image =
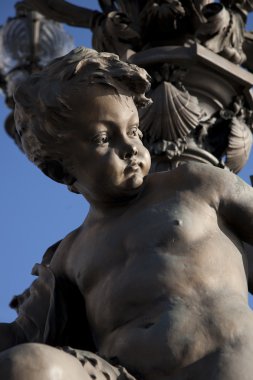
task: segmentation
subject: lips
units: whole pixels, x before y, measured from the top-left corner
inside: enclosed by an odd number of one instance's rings
[[[124,171],[127,174],[132,172],[136,172],[140,171],[140,163],[139,163],[136,161],[132,161],[128,163]]]

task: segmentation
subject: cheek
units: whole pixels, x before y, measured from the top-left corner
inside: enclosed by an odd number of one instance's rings
[[[142,144],[141,152],[142,158],[143,156],[144,171],[144,175],[147,175],[150,169],[151,163],[151,157],[149,152]]]
[[[110,150],[110,151],[100,157],[100,159],[96,162],[100,162],[97,166],[98,171],[105,174],[104,175],[104,176],[112,178],[113,177],[117,177],[118,173],[122,171],[122,163],[120,159],[117,155],[113,150]]]

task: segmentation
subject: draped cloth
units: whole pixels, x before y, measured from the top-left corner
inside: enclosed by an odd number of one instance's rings
[[[19,333],[21,342],[30,342],[43,343],[55,346],[73,346],[77,348],[88,350],[96,352],[96,348],[90,327],[87,319],[84,299],[76,285],[72,283],[66,278],[56,278],[50,267],[51,260],[60,242],[58,242],[47,250],[43,257],[41,264],[36,264],[31,272],[38,278],[22,294],[14,297],[10,304],[12,308],[16,309],[18,316],[15,322]]]
[[[119,365],[113,365],[96,354],[97,349],[87,319],[84,299],[76,286],[64,278],[56,278],[53,272],[50,268],[50,262],[59,243],[46,251],[41,264],[35,264],[32,273],[38,277],[21,295],[14,297],[10,305],[17,311],[18,315],[15,324],[17,335],[17,343],[44,343],[58,348],[75,357],[82,364],[84,371],[84,379],[87,378],[85,374],[91,375],[98,380],[136,380],[133,376],[129,374],[125,368]]]

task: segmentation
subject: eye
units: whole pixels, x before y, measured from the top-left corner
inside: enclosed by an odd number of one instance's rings
[[[95,136],[92,141],[97,145],[101,146],[106,144],[110,141],[109,140],[108,136],[106,132],[102,132],[104,133],[101,133]]]
[[[141,139],[143,135],[141,131],[139,130],[137,126],[130,128],[129,132],[128,130],[128,135],[131,137],[139,137]]]

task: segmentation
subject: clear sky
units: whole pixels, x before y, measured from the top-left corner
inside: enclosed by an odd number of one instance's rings
[[[12,321],[15,317],[15,313],[9,309],[8,304],[13,295],[22,292],[31,282],[35,278],[30,275],[34,263],[39,262],[45,250],[51,245],[63,237],[69,232],[81,224],[88,210],[88,203],[80,196],[69,192],[65,186],[54,182],[45,176],[31,163],[27,159],[24,154],[20,152],[13,142],[6,134],[3,129],[4,121],[9,112],[4,103],[4,97],[0,95],[0,171],[1,175],[0,198],[0,234],[1,240],[0,263],[0,321],[5,322]],[[91,33],[87,30],[79,28],[64,27],[73,36],[76,47],[82,45],[91,47]],[[16,1],[12,0],[1,0],[0,7],[0,25],[6,22],[7,18],[15,14],[14,5]],[[249,175],[253,173],[253,154],[240,176],[249,183]],[[73,0],[70,2],[93,9],[99,9],[98,5],[96,0]]]
[[[4,97],[0,95],[0,169],[1,175],[0,198],[0,228],[1,246],[0,257],[1,261],[0,268],[0,321],[12,321],[16,314],[7,305],[14,294],[18,294],[28,286],[34,278],[30,274],[33,265],[41,260],[42,255],[49,246],[66,236],[69,232],[81,224],[88,210],[88,204],[81,196],[69,192],[65,186],[54,182],[41,173],[19,150],[5,132],[3,127],[5,119],[9,112],[4,103]],[[76,46],[84,45],[91,48],[91,32],[84,29],[67,27],[65,28],[72,35]],[[6,22],[7,18],[15,15],[14,0],[0,0],[0,25]],[[75,0],[71,2],[92,9],[99,9],[96,0]]]

